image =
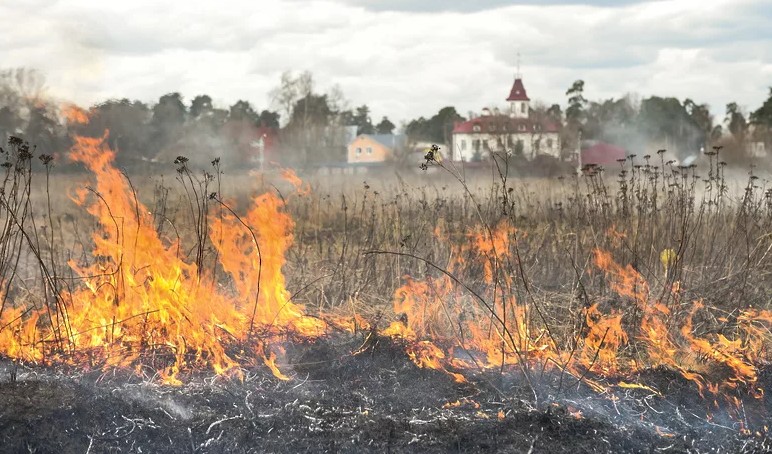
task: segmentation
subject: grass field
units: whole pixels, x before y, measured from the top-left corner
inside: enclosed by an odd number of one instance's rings
[[[433,169],[335,177],[306,176],[298,191],[280,173],[218,173],[216,167],[203,171],[170,164],[165,175],[133,175],[128,179],[133,196],[142,203],[159,237],[167,245],[177,241],[177,258],[215,272],[218,285],[230,286],[231,278],[214,264],[219,254],[205,232],[224,209],[213,202],[212,192],[234,212],[244,214],[258,193],[277,193],[289,215],[292,239],[282,266],[292,302],[303,305],[308,315],[360,316],[383,327],[408,314],[411,328],[423,336],[468,337],[458,317],[491,317],[491,309],[517,320],[523,329],[549,332],[551,348],[566,352],[576,347],[579,332],[586,329],[587,309],[596,305],[606,314],[620,312],[623,326],[634,333],[641,321],[642,309],[624,300],[640,298],[661,303],[668,308],[667,322],[676,324],[692,312],[694,300],[703,303],[692,331],[704,335],[731,334],[743,309],[769,310],[772,195],[764,180],[738,171],[730,178],[718,156],[712,156],[699,168],[682,169],[656,161],[656,157],[620,163],[619,168],[547,179],[507,178],[506,162],[493,161],[488,169],[465,172],[447,163],[430,162]],[[77,191],[94,186],[90,172],[45,175],[43,169],[35,171],[29,187],[29,226],[35,225],[37,251],[18,244],[19,260],[14,262],[13,245],[21,239],[6,219],[5,263],[18,265],[4,268],[6,282],[22,283],[26,295],[40,294],[40,261],[65,277],[71,260],[93,263],[91,234],[101,223],[72,200]],[[628,267],[646,288],[645,296],[634,288],[621,295],[612,275],[597,268],[598,250],[607,253],[622,268]],[[129,229],[130,213],[110,212],[120,229]],[[404,308],[406,283],[423,294],[410,296],[412,307]],[[636,334],[625,348],[634,348]],[[416,282],[429,286],[417,290]]]
[[[111,152],[99,139],[79,138],[71,154],[82,166],[61,171],[16,142],[6,155],[0,214],[0,374],[11,377],[0,388],[12,403],[0,416],[0,432],[12,446],[50,448],[67,444],[74,450],[141,447],[162,452],[180,452],[180,441],[202,450],[289,451],[323,445],[352,452],[395,448],[395,452],[509,449],[526,443],[542,452],[606,452],[611,445],[632,453],[654,447],[682,452],[707,452],[714,448],[765,450],[772,402],[765,394],[770,378],[772,195],[766,180],[740,170],[728,171],[715,153],[697,168],[678,168],[651,157],[621,162],[617,168],[552,178],[513,178],[507,162],[497,158],[486,168],[462,169],[427,155],[427,169],[326,177],[277,170],[263,174],[191,168],[183,158],[153,172],[125,174],[111,164]],[[78,409],[66,429],[38,434],[36,421],[59,421],[59,407]],[[341,436],[319,436],[319,424],[342,430]],[[103,416],[89,416],[84,401]]]

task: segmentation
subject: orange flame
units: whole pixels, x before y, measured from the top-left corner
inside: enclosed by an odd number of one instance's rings
[[[268,193],[257,196],[243,217],[228,209],[209,220],[206,240],[217,253],[215,272],[180,256],[180,240],[165,238],[156,231],[150,211],[137,200],[123,174],[113,167],[114,152],[106,146],[106,136],[98,138],[76,137],[70,156],[94,174],[94,188],[78,190],[72,198],[95,218],[96,228],[91,237],[91,261],[70,260],[69,265],[85,284],[58,295],[57,312],[11,306],[0,313],[0,350],[11,358],[37,362],[63,361],[85,367],[124,368],[140,371],[151,366],[165,383],[180,384],[183,372],[206,367],[219,375],[241,375],[240,367],[251,358],[258,358],[280,379],[290,379],[279,367],[283,351],[275,342],[279,336],[296,335],[311,339],[324,335],[331,326],[351,331],[368,324],[359,317],[326,321],[305,315],[303,307],[291,300],[282,270],[293,239],[294,222],[286,213],[283,199]],[[607,251],[593,250],[593,263],[618,299],[591,303],[582,311],[582,331],[570,352],[558,345],[529,302],[516,298],[520,277],[511,271],[519,266],[518,242],[527,234],[506,221],[489,228],[473,228],[462,233],[462,243],[452,247],[445,273],[420,279],[408,276],[393,295],[393,308],[399,318],[378,334],[398,338],[417,367],[439,370],[461,383],[467,379],[457,370],[538,364],[544,369],[555,367],[582,378],[594,390],[603,391],[610,386],[659,393],[652,387],[615,379],[605,386],[603,380],[612,376],[628,379],[643,368],[666,366],[694,383],[700,393],[716,400],[742,387],[761,397],[756,367],[769,353],[772,311],[748,309],[735,314],[732,331],[710,333],[698,323],[707,310],[700,300],[684,310],[680,281],[672,284],[670,306],[650,291],[649,284],[632,265],[619,265]],[[474,289],[458,284],[469,266],[482,270],[483,278]],[[311,190],[289,169],[282,174],[302,195]],[[88,121],[87,114],[74,107],[65,114],[74,122]],[[435,234],[445,242],[451,239],[447,228],[438,224]],[[229,278],[226,286],[217,278],[224,273]],[[728,400],[737,406],[741,403],[734,395]],[[609,230],[621,242],[623,235]],[[215,200],[229,209],[230,202]]]
[[[309,185],[303,182],[292,169],[284,169],[282,172],[282,177],[294,186],[298,195],[304,196],[310,194],[311,190]]]
[[[62,114],[66,122],[70,124],[85,124],[89,122],[90,118],[89,114],[86,110],[79,107],[73,104],[65,104],[61,109]]]
[[[179,372],[193,368],[210,368],[216,374],[241,374],[236,356],[245,349],[254,351],[279,379],[288,379],[276,366],[276,351],[269,351],[266,341],[273,335],[289,331],[311,337],[321,335],[326,325],[318,319],[305,317],[301,308],[290,301],[281,269],[285,253],[291,242],[292,221],[283,211],[283,202],[273,195],[265,194],[257,198],[243,220],[227,213],[210,224],[211,241],[217,250],[221,267],[234,278],[235,294],[214,285],[214,278],[180,257],[178,240],[163,240],[155,230],[149,210],[131,196],[132,191],[124,177],[112,164],[115,153],[105,145],[105,138],[76,137],[70,156],[73,160],[84,163],[95,177],[95,188],[78,190],[73,199],[96,219],[97,227],[91,238],[95,260],[86,263],[70,260],[69,265],[86,285],[62,296],[64,310],[52,320],[39,308],[24,315],[19,308],[4,311],[0,319],[0,328],[16,322],[16,328],[0,330],[0,344],[4,353],[12,357],[34,361],[64,361],[85,366],[94,365],[129,368],[138,361],[154,365],[165,383],[180,384]],[[64,350],[53,348],[54,343]]]
[[[642,312],[638,340],[642,340],[649,366],[667,366],[677,371],[685,378],[695,383],[701,395],[708,392],[715,396],[724,395],[741,384],[753,388],[758,376],[756,366],[762,357],[753,353],[765,351],[771,341],[766,330],[772,322],[769,312],[749,310],[742,312],[738,319],[737,337],[731,340],[722,334],[702,337],[696,335],[693,322],[694,318],[705,307],[701,301],[695,301],[678,329],[674,330],[669,328],[672,315],[670,309],[659,301],[651,301],[647,285],[639,273],[629,266],[623,267],[612,260],[609,254],[603,251],[595,251],[595,264],[611,278],[611,286],[619,296],[631,298]],[[762,394],[754,389],[754,394],[758,397]]]

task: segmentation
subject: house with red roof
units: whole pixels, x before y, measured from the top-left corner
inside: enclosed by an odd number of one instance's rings
[[[521,77],[517,75],[506,100],[509,104],[508,112],[501,112],[497,109],[484,108],[480,116],[461,122],[456,122],[452,134],[453,160],[466,161],[473,161],[487,158],[491,152],[500,152],[520,154],[530,161],[538,155],[549,155],[559,159],[561,149],[559,133],[559,126],[545,118],[537,117],[530,109],[530,101]]]
[[[618,166],[620,160],[625,160],[628,154],[626,149],[613,144],[597,141],[584,141],[581,145],[579,166],[582,167],[589,165],[607,167]]]

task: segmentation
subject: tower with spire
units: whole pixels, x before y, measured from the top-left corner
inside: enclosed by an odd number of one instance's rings
[[[510,117],[515,118],[528,118],[529,114],[529,103],[530,99],[528,97],[522,81],[522,77],[520,73],[520,55],[518,52],[517,57],[515,79],[509,95],[506,100],[510,103]]]
[[[451,159],[462,161],[486,160],[495,152],[519,153],[527,160],[532,160],[541,155],[547,155],[561,160],[561,146],[558,125],[554,123],[546,116],[537,112],[530,113],[530,99],[526,92],[520,71],[520,56],[518,52],[514,80],[507,100],[509,107],[500,112],[496,109],[484,108],[479,116],[472,114],[468,120],[455,122],[452,133]]]

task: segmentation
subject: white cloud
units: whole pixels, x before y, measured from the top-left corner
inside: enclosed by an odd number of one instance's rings
[[[611,2],[554,1],[547,6],[496,1],[481,2],[470,12],[466,2],[447,2],[443,11],[408,11],[414,2],[281,0],[216,2],[193,0],[183,4],[169,0],[89,1],[4,0],[0,6],[6,27],[0,39],[0,67],[30,66],[45,71],[51,94],[86,104],[112,97],[135,98],[150,102],[167,92],[179,91],[188,99],[205,92],[224,105],[246,98],[260,109],[270,107],[269,94],[284,69],[313,71],[320,91],[338,83],[353,105],[369,104],[375,120],[386,114],[395,121],[430,115],[445,105],[455,105],[461,113],[503,103],[512,81],[516,50],[522,52],[522,71],[530,97],[546,102],[565,104],[565,90],[576,78],[585,80],[588,99],[618,97],[630,92],[692,99],[710,104],[716,117],[722,117],[725,104],[732,101],[753,110],[765,100],[772,77],[772,32],[767,31],[772,9],[763,1],[661,1],[608,6]]]

